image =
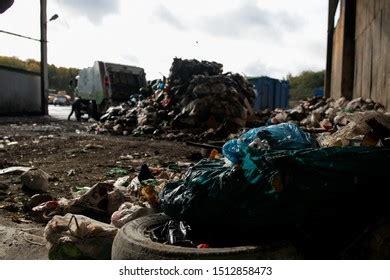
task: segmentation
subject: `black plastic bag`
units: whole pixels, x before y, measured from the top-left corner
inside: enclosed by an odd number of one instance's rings
[[[386,200],[390,192],[388,183],[390,178],[388,170],[390,163],[390,149],[386,148],[351,147],[308,149],[288,151],[264,151],[249,149],[241,165],[225,166],[223,161],[206,159],[188,170],[183,180],[167,184],[160,194],[161,205],[164,212],[173,219],[185,221],[191,225],[217,229],[222,228],[240,232],[263,228],[286,226],[295,227],[307,224],[319,224],[333,226],[345,224],[357,225],[365,222],[377,214],[388,215],[389,208]]]

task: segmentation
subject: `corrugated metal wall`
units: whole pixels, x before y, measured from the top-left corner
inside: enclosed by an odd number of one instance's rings
[[[251,78],[247,79],[254,85],[257,95],[254,106],[254,111],[259,112],[265,109],[286,108],[288,107],[289,89],[289,85],[288,81],[283,81],[267,77],[259,77],[255,78]]]
[[[0,66],[0,115],[12,115],[35,114],[41,114],[41,95],[40,74],[4,66]]]

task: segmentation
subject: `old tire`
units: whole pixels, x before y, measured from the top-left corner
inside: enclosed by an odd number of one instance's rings
[[[170,259],[296,259],[301,257],[294,246],[285,242],[275,245],[266,244],[261,246],[247,246],[201,249],[166,245],[152,241],[147,234],[149,230],[169,220],[169,217],[164,214],[157,214],[139,218],[128,223],[119,230],[114,240],[112,250],[112,259],[116,260],[139,259],[145,260]]]

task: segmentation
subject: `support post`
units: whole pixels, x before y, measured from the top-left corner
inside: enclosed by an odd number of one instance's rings
[[[353,99],[354,84],[355,52],[355,39],[356,17],[356,0],[345,0],[345,12],[344,39],[342,61],[342,86],[341,90],[342,92],[342,96],[349,100]]]
[[[332,69],[333,49],[333,45],[334,23],[334,19],[337,8],[337,7],[339,0],[329,0],[328,3],[328,27],[327,46],[327,50],[326,69],[325,73],[324,90],[325,97],[328,98],[330,97],[331,87],[331,77]]]
[[[48,76],[47,53],[47,0],[40,0],[40,17],[41,29],[40,27],[41,33],[41,89],[41,111],[42,115],[48,115]]]

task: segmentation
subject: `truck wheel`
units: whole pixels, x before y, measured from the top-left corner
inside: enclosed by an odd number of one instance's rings
[[[111,104],[110,100],[106,99],[104,99],[101,104],[97,105],[95,101],[93,101],[95,105],[95,114],[94,119],[98,121],[102,115],[106,113],[107,109],[111,106]]]
[[[90,112],[91,117],[97,121],[100,119],[100,115],[99,117],[97,106],[96,101],[92,101],[90,105],[91,106],[90,110],[91,114]]]
[[[260,246],[245,246],[218,248],[207,248],[201,249],[167,245],[155,242],[149,238],[148,233],[150,230],[168,221],[169,217],[164,214],[156,214],[139,218],[128,223],[119,230],[114,240],[112,250],[112,259],[116,260],[139,259],[147,260],[168,259],[298,259],[303,258],[297,252],[296,248],[289,243],[283,242],[280,244],[267,244]]]

